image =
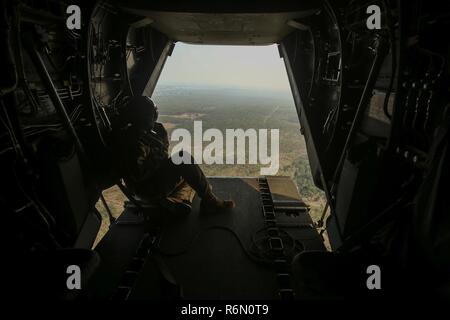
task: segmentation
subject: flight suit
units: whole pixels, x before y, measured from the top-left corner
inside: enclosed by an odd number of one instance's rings
[[[210,187],[208,182],[201,169],[194,161],[191,156],[191,164],[174,164],[168,154],[169,141],[167,132],[161,123],[156,122],[152,131],[145,131],[139,137],[134,156],[136,160],[130,173],[124,180],[127,186],[133,192],[140,197],[153,202],[163,200],[163,203],[168,204],[171,202],[184,203],[190,206],[196,191],[202,198],[207,192]]]

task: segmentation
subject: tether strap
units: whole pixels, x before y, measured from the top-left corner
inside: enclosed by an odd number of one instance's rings
[[[279,290],[279,295],[281,300],[294,300],[294,290],[292,289],[291,280],[290,267],[285,254],[283,241],[280,235],[280,231],[277,226],[276,217],[274,209],[272,197],[266,177],[258,178],[259,186],[259,190],[262,202],[262,209],[264,217],[265,226],[269,237],[268,242],[271,254],[274,258],[274,263]]]

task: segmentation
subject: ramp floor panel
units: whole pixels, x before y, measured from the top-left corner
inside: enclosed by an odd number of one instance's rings
[[[231,198],[236,202],[236,207],[230,211],[207,214],[200,212],[200,199],[196,197],[193,204],[193,209],[190,215],[170,220],[163,228],[160,239],[159,246],[165,261],[178,283],[182,286],[185,298],[190,299],[278,299],[278,286],[273,268],[259,264],[250,259],[243,249],[250,250],[253,235],[264,227],[264,220],[257,178],[226,178],[209,178],[215,193],[222,198]],[[325,250],[321,239],[313,229],[297,228],[287,228],[286,230],[293,238],[306,239],[302,241],[308,249]],[[312,223],[309,215],[291,216],[279,214],[277,220],[290,224]],[[134,298],[146,298],[145,288],[137,284],[132,296]],[[155,265],[149,264],[149,270],[153,270]],[[239,244],[238,236],[244,248]],[[264,237],[264,232],[259,235]]]
[[[278,299],[278,285],[275,270],[270,266],[256,262],[248,253],[255,241],[265,236],[261,197],[257,178],[216,178],[209,178],[216,194],[223,198],[232,198],[236,204],[235,208],[224,212],[206,213],[200,211],[200,199],[195,196],[192,213],[185,216],[172,216],[168,213],[160,211],[153,213],[161,224],[158,243],[158,251],[168,269],[182,289],[184,299]],[[121,274],[132,257],[147,228],[143,225],[119,225],[113,227],[97,248],[103,261],[105,274],[98,278],[96,283],[105,284],[109,288],[98,291],[104,294],[120,281]],[[278,212],[276,221],[289,226],[281,229],[292,238],[299,240],[303,247],[310,250],[325,250],[321,238],[314,229],[294,226],[313,223],[308,214],[290,215]],[[162,285],[155,274],[159,271],[153,259],[149,258],[143,266],[128,299],[152,299],[158,297],[158,286]],[[126,210],[124,214],[128,216],[127,221],[132,214]]]

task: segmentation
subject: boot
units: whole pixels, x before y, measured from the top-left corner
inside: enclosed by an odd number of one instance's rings
[[[166,209],[171,213],[176,215],[177,214],[186,215],[190,213],[192,209],[192,202],[195,196],[195,192],[186,182],[182,182],[181,184],[176,187],[174,191],[165,198],[161,199],[160,205]]]
[[[231,209],[235,207],[235,205],[234,201],[230,199],[228,200],[223,200],[219,198],[212,192],[212,188],[210,187],[209,187],[207,192],[206,193],[203,197],[201,203],[201,211],[214,212],[229,209]]]

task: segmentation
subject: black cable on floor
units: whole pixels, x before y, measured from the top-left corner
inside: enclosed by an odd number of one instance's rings
[[[258,264],[268,266],[273,266],[273,258],[269,256],[270,248],[265,250],[258,246],[258,242],[269,239],[268,236],[260,239],[256,239],[255,235],[267,229],[266,228],[258,229],[252,236],[252,245],[258,249],[258,253],[254,253],[246,248],[236,231],[228,227],[224,226],[216,225],[212,225],[214,226],[209,226],[198,231],[195,235],[190,241],[187,247],[181,251],[175,252],[164,252],[160,247],[161,239],[162,237],[160,236],[156,247],[159,253],[164,256],[169,257],[174,257],[183,255],[188,253],[191,248],[193,244],[203,232],[214,229],[228,231],[237,239],[240,246],[248,258],[252,261]],[[291,236],[287,231],[281,230],[282,233],[287,236],[287,238],[291,240],[292,245],[288,248],[290,253],[296,253],[295,250],[298,250],[300,252],[304,250],[304,246],[298,241]]]
[[[203,232],[210,230],[222,230],[230,232],[233,236],[237,239],[240,246],[248,258],[252,261],[258,264],[262,265],[269,266],[273,265],[273,261],[269,259],[265,259],[257,256],[246,248],[239,236],[234,230],[225,226],[216,225],[212,226],[209,226],[200,230],[196,234],[191,240],[186,248],[178,252],[171,253],[165,252],[160,248],[161,236],[157,244],[157,248],[158,252],[164,256],[170,257],[174,257],[183,255],[188,253],[191,248],[193,244]]]

